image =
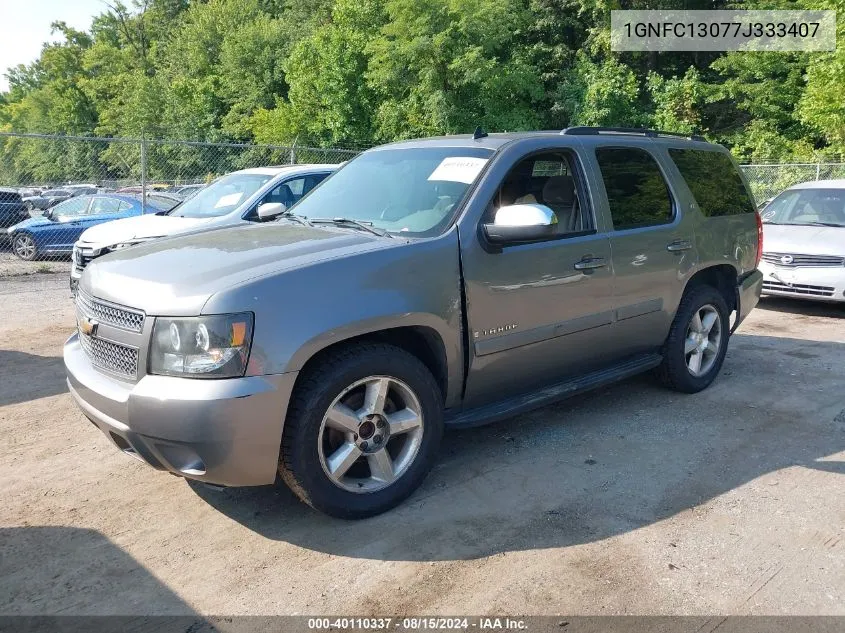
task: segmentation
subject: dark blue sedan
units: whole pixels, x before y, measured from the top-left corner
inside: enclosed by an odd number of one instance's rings
[[[114,194],[100,194],[75,197],[58,204],[44,212],[41,216],[33,217],[13,225],[8,231],[13,250],[18,257],[25,260],[33,260],[42,255],[70,254],[74,244],[84,230],[97,224],[143,214],[141,201],[133,196]],[[162,209],[148,201],[146,213],[156,213]]]

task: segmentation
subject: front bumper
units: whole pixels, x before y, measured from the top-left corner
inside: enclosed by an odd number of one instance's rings
[[[777,266],[761,260],[759,268],[763,275],[763,286],[762,293],[766,295],[799,298],[827,302],[845,302],[845,267],[793,267]]]
[[[154,468],[208,483],[229,486],[269,485],[275,481],[284,418],[297,373],[224,379],[195,379],[148,375],[131,384],[105,375],[92,366],[75,333],[64,345],[64,359],[70,392],[86,416],[122,451],[145,462]]]

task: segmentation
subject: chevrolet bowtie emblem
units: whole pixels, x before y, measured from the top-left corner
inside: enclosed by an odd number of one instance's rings
[[[95,333],[99,324],[97,321],[88,317],[81,317],[79,321],[79,327],[81,332],[92,337]]]

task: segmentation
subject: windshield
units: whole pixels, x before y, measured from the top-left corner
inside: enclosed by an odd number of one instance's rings
[[[234,173],[222,177],[206,187],[174,209],[171,215],[178,217],[207,218],[225,215],[235,210],[271,179],[273,175],[263,174],[252,174]]]
[[[312,192],[294,207],[294,213],[310,218],[343,218],[367,223],[377,228],[404,235],[425,236],[438,234],[449,224],[453,211],[492,154],[492,150],[482,148],[440,147],[377,150],[365,153],[351,161]]]
[[[822,225],[845,226],[845,189],[814,189],[790,190],[783,192],[763,209],[761,216],[764,223],[791,225]]]

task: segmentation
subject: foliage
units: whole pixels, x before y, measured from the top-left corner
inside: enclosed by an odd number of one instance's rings
[[[10,89],[0,95],[0,129],[29,132],[289,144],[362,145],[417,136],[469,132],[479,125],[490,131],[561,128],[570,125],[650,126],[689,133],[697,131],[730,147],[740,160],[806,160],[838,158],[845,154],[845,50],[823,53],[613,53],[608,45],[611,8],[649,8],[648,0],[366,0],[123,0],[104,0],[104,10],[84,33],[55,23],[55,42],[47,43],[35,63],[7,70]],[[0,147],[0,169],[43,179],[53,173],[61,150],[35,152],[27,144],[6,140]],[[112,171],[138,171],[137,158],[119,144],[109,144],[92,156],[72,156],[73,161],[99,160]],[[666,0],[662,8],[726,8],[733,4],[725,0]],[[767,4],[743,3],[744,7],[810,7],[809,0],[773,0]],[[811,8],[831,8],[845,16],[845,0],[814,0]],[[191,160],[204,160],[193,151]]]

